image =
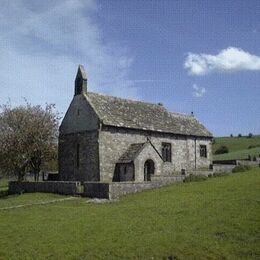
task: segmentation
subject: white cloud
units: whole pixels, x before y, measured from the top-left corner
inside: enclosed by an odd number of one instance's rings
[[[73,86],[78,64],[83,64],[87,70],[89,90],[133,98],[137,98],[137,89],[133,87],[134,83],[127,76],[133,60],[124,46],[117,46],[115,42],[110,42],[104,38],[101,30],[93,18],[99,11],[98,6],[94,0],[82,1],[78,0],[36,1],[11,1],[7,0],[1,2],[0,19],[0,55],[1,59],[0,68],[1,73],[0,82],[0,88],[1,92],[0,103],[6,102],[9,96],[14,104],[22,102],[21,96],[34,103],[40,103],[51,102],[56,103],[59,110],[65,111],[73,94]]]
[[[189,72],[190,74],[195,75],[203,75],[207,74],[211,72],[224,72],[245,70],[260,71],[260,56],[253,55],[239,48],[229,47],[220,51],[217,55],[213,55],[201,53],[202,54],[188,53],[185,61],[184,66]]]
[[[194,84],[192,85],[193,91],[193,93],[192,91],[194,97],[201,97],[206,93],[206,89],[204,87],[200,87],[196,84]]]

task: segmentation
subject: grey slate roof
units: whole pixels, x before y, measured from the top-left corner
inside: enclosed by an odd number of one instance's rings
[[[132,100],[98,94],[96,93],[88,92],[85,96],[94,109],[104,125],[137,129],[147,130],[170,133],[195,136],[212,137],[212,135],[194,116],[185,114],[168,112],[162,105],[155,104]]]
[[[134,160],[142,149],[145,143],[137,143],[135,144],[131,144],[124,154],[119,158],[118,162],[121,163],[128,163],[134,161]]]

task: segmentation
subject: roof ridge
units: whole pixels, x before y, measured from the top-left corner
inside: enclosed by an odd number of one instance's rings
[[[168,111],[171,115],[182,116],[188,117],[195,118],[194,116],[187,113],[177,112]]]
[[[105,97],[112,98],[119,100],[131,102],[141,103],[149,105],[151,105],[162,108],[165,110],[167,110],[164,106],[154,103],[141,100],[132,99],[119,97],[103,94],[95,92],[87,92],[87,93],[101,96]]]

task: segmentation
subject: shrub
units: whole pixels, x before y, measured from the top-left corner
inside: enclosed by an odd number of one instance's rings
[[[190,174],[189,176],[185,177],[186,178],[182,181],[185,182],[192,182],[205,181],[207,178],[207,176],[201,175],[196,175]]]
[[[252,168],[250,166],[246,165],[238,165],[232,169],[232,173],[240,172],[244,172],[249,170]]]
[[[252,138],[253,136],[252,132],[251,134],[250,132],[248,135],[248,138]]]
[[[239,139],[241,137],[243,136],[240,134],[238,134]]]
[[[229,173],[225,172],[215,172],[214,174],[213,172],[213,177],[221,177],[229,175]]]
[[[258,144],[256,145],[249,145],[248,148],[249,149],[260,147],[260,145]]]
[[[217,154],[221,154],[228,153],[229,152],[228,148],[225,146],[220,146],[215,152],[216,156]]]
[[[3,197],[9,196],[8,195],[8,190],[0,190],[0,198]]]
[[[256,156],[253,156],[253,161],[256,161]]]
[[[233,134],[230,134],[231,139],[233,136]]]

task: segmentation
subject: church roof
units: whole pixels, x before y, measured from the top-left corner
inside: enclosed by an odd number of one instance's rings
[[[134,161],[134,160],[142,149],[145,143],[138,143],[134,144],[131,144],[124,154],[119,158],[118,163],[128,163]]]
[[[84,95],[90,103],[104,125],[137,129],[185,135],[208,137],[212,137],[212,134],[192,115],[177,113],[173,113],[166,110],[162,105],[126,99],[89,92]]]

